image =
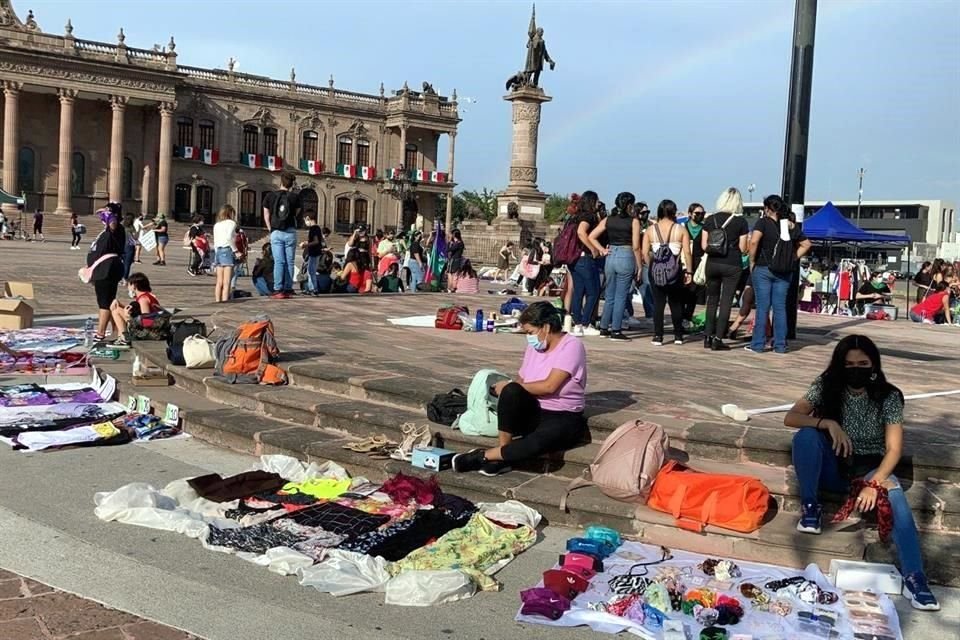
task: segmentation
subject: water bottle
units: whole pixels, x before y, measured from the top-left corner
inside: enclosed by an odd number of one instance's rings
[[[484,332],[484,315],[482,309],[478,309],[476,313],[475,330],[478,332]]]
[[[486,324],[486,328],[487,332],[493,332],[495,327],[495,321],[492,319],[488,319]]]
[[[88,317],[85,322],[84,327],[84,345],[89,348],[92,345],[95,328],[95,323],[93,317]]]

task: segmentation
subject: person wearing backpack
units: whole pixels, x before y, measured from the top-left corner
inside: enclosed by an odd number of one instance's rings
[[[295,271],[296,230],[297,220],[302,208],[300,196],[291,190],[294,184],[294,175],[285,171],[281,176],[281,189],[271,193],[265,200],[263,208],[263,218],[269,234],[274,260],[274,292],[271,297],[279,299],[290,298],[293,291]]]
[[[730,349],[723,341],[727,334],[733,300],[742,272],[742,255],[748,251],[749,226],[742,217],[743,209],[742,196],[736,188],[731,187],[724,191],[717,200],[716,207],[717,213],[705,221],[699,240],[706,260],[706,315],[704,348],[717,351]]]
[[[790,223],[786,204],[779,195],[771,195],[763,200],[764,215],[756,224],[750,237],[749,248],[753,285],[756,302],[755,324],[751,344],[744,349],[756,353],[763,353],[767,331],[768,313],[772,307],[773,319],[774,352],[782,354],[787,352],[786,336],[788,328],[786,302],[792,274],[799,259],[810,251],[812,244],[798,227]]]
[[[664,316],[665,306],[669,303],[674,336],[674,344],[683,345],[682,313],[684,297],[686,293],[684,287],[692,281],[691,274],[683,268],[683,264],[692,264],[690,236],[684,227],[676,222],[677,206],[672,200],[665,199],[658,205],[656,222],[648,227],[644,234],[641,254],[649,266],[649,276],[654,306],[654,334],[652,342],[653,346],[662,346],[664,333]]]
[[[587,425],[583,414],[587,381],[586,352],[582,341],[562,331],[562,312],[549,302],[541,301],[529,305],[519,317],[519,324],[527,339],[527,345],[517,379],[497,382],[490,391],[497,397],[497,424],[499,445],[485,450],[480,448],[453,456],[452,465],[455,472],[479,471],[483,475],[492,476],[508,472],[511,464],[539,457],[543,454],[570,449],[583,442],[587,434]]]

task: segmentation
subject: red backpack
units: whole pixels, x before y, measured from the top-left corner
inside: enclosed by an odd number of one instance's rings
[[[552,257],[554,264],[572,265],[580,257],[583,250],[578,234],[579,223],[574,219],[570,219],[566,223],[554,242],[553,246]]]
[[[468,307],[455,305],[440,308],[437,312],[435,319],[435,328],[439,329],[456,330],[463,330],[463,323],[460,317],[461,314],[469,314]]]

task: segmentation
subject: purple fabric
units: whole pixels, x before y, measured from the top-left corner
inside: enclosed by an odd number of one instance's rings
[[[104,401],[98,392],[91,388],[71,390],[50,390],[35,384],[24,384],[0,389],[0,407],[37,406],[42,406],[67,403],[86,404],[96,404]]]
[[[524,615],[539,615],[552,620],[557,620],[571,607],[570,600],[559,595],[547,588],[532,588],[520,592],[523,605],[521,612]]]

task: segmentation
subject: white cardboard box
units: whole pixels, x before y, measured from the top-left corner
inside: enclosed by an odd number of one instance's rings
[[[833,559],[830,564],[830,571],[834,584],[838,589],[859,591],[870,591],[875,593],[900,594],[902,589],[902,576],[894,565]]]

